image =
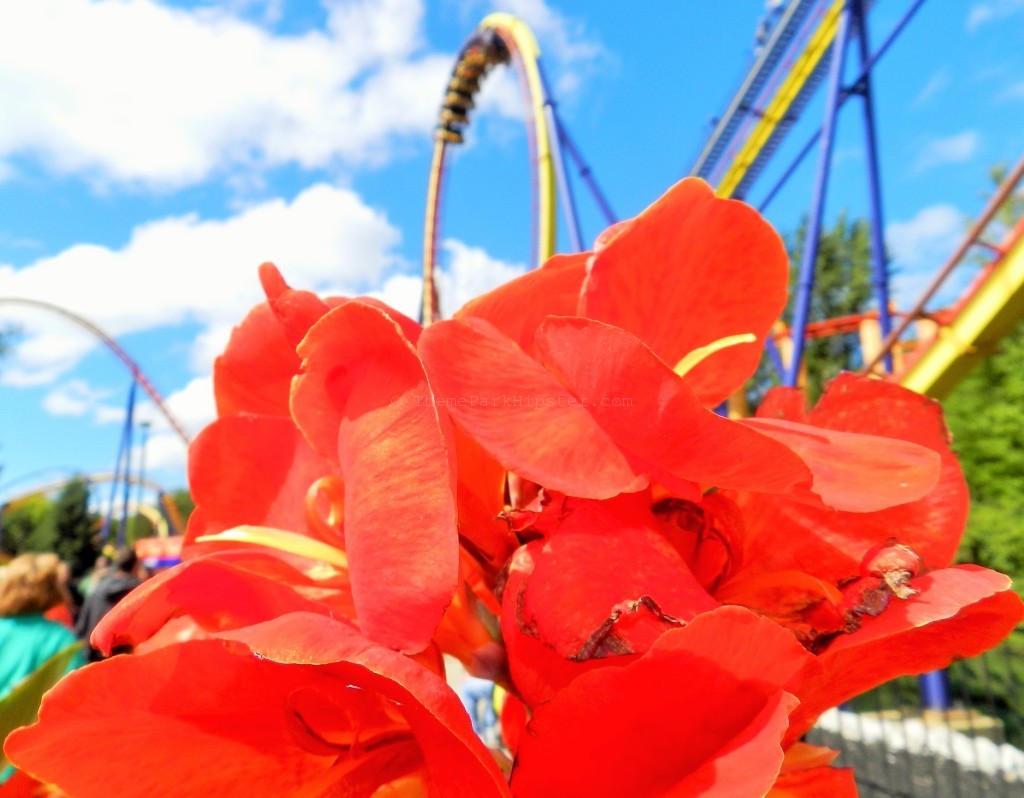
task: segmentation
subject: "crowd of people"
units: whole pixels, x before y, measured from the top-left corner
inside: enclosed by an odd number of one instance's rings
[[[93,571],[78,585],[72,584],[66,564],[53,553],[28,553],[17,556],[0,568],[0,699],[9,694],[19,682],[34,672],[49,659],[72,644],[80,642],[82,647],[71,660],[70,669],[100,658],[101,653],[89,646],[89,637],[101,618],[142,581],[146,575],[132,547],[118,549],[111,557],[100,556]]]

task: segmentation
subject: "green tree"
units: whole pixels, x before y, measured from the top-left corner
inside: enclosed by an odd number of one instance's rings
[[[89,510],[89,489],[87,484],[82,478],[76,478],[66,484],[53,505],[53,525],[56,533],[53,550],[69,565],[73,578],[77,578],[83,575],[92,567],[99,552],[96,539],[97,514]]]
[[[15,500],[0,510],[2,526],[0,533],[0,549],[11,555],[17,555],[29,551],[48,551],[52,541],[52,528],[48,523],[51,515],[52,505],[48,498],[41,493]]]
[[[187,524],[189,518],[195,507],[194,502],[188,489],[183,488],[170,492],[170,498],[179,512],[181,522],[183,525]]]
[[[820,239],[809,316],[811,322],[857,314],[866,311],[872,301],[870,233],[869,221],[862,219],[851,220],[845,211],[840,213],[832,227],[824,231]],[[859,366],[860,348],[858,334],[854,332],[810,339],[805,343],[804,360],[807,372],[807,395],[812,404],[820,395],[825,384],[841,371]],[[790,297],[782,319],[787,325],[791,324],[801,263],[806,239],[807,224],[805,220],[794,234],[785,237],[790,260]],[[755,378],[750,398],[755,405],[767,389],[780,382],[774,371],[765,361]]]

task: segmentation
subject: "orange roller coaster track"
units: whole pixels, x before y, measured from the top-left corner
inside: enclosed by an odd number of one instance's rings
[[[107,346],[128,368],[137,384],[141,386],[152,399],[172,428],[187,447],[190,442],[190,437],[182,425],[172,413],[155,387],[139,366],[117,342],[101,328],[87,319],[60,306],[41,300],[27,298],[1,297],[0,304],[25,306],[39,309],[54,313],[72,321],[87,330]]]

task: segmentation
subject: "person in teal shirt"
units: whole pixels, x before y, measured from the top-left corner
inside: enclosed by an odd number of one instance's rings
[[[34,672],[51,657],[78,640],[71,629],[44,616],[45,612],[67,600],[67,569],[55,554],[23,554],[0,568],[0,699],[8,695],[21,681]],[[75,654],[67,670],[85,665],[86,660],[80,649]],[[14,772],[10,767],[0,773],[1,784]]]

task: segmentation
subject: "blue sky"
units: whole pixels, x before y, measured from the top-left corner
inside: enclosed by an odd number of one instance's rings
[[[494,9],[516,13],[532,24],[564,120],[620,217],[632,216],[689,171],[710,129],[709,120],[723,109],[750,63],[763,0],[651,0],[638,4],[527,0],[493,3],[482,0],[225,0],[221,2],[37,0],[0,5],[0,95],[5,109],[0,131],[0,297],[28,297],[59,304],[105,328],[142,367],[180,420],[193,434],[212,418],[211,363],[232,327],[260,297],[255,267],[274,260],[292,285],[328,293],[374,293],[415,314],[431,128],[455,52],[480,19]],[[989,188],[988,165],[1016,161],[1024,145],[1024,0],[928,0],[875,73],[887,233],[900,298],[941,263]],[[0,501],[62,472],[109,472],[117,455],[130,376],[118,359],[74,324],[42,312],[0,306],[0,323],[18,323],[23,333],[0,367]],[[530,199],[522,100],[512,74],[497,72],[488,80],[466,144],[452,161],[445,202],[443,301],[448,308],[525,268],[530,248]],[[866,209],[859,113],[852,102],[842,112],[827,216],[844,209],[858,215]],[[141,393],[137,416],[153,421],[145,458],[149,474],[169,488],[184,486],[185,449]],[[811,158],[766,212],[782,233],[794,231],[807,204],[814,167]],[[756,203],[822,116],[819,95],[749,197]],[[872,40],[877,45],[909,5],[908,0],[878,0],[870,16]],[[591,240],[602,228],[596,208],[578,187],[584,233]]]

